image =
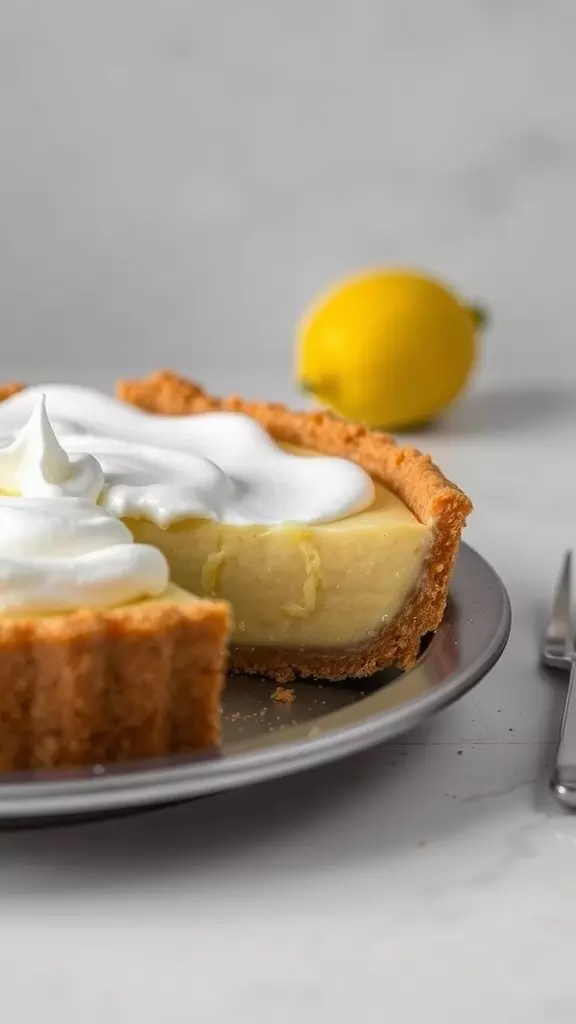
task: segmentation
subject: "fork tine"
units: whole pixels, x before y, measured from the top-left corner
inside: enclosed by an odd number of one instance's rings
[[[570,657],[574,652],[574,640],[572,630],[571,599],[571,579],[572,551],[567,551],[564,557],[562,568],[557,584],[554,597],[551,615],[545,637],[545,657]]]

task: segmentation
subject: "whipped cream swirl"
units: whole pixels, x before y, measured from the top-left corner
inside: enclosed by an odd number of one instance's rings
[[[14,441],[0,450],[0,610],[4,613],[50,613],[84,607],[98,608],[118,605],[138,598],[163,593],[168,583],[168,567],[163,555],[151,546],[135,544],[129,529],[108,511],[96,504],[104,484],[104,473],[92,454],[77,451],[69,456],[59,444],[47,416],[44,396],[34,396],[30,418]]]
[[[202,517],[233,525],[319,524],[332,522],[366,509],[374,500],[374,485],[369,475],[347,459],[319,456],[313,458],[284,452],[254,420],[240,413],[212,412],[191,416],[168,416],[149,414],[92,389],[68,385],[46,385],[26,389],[0,404],[0,437],[14,437],[31,411],[39,393],[45,394],[48,412],[76,474],[87,480],[93,470],[82,453],[90,452],[101,466],[105,478],[99,503],[116,516],[148,519],[163,528],[185,518]]]

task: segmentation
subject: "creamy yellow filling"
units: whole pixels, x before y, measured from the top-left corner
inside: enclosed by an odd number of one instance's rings
[[[340,521],[318,526],[303,527],[286,524],[275,526],[231,526],[198,519],[177,523],[165,530],[145,520],[125,520],[136,541],[157,546],[167,558],[174,583],[197,595],[227,599],[232,605],[235,624],[232,643],[255,646],[355,647],[393,619],[417,584],[431,535],[430,528],[420,523],[407,507],[386,488],[376,483],[376,498],[369,510]]]

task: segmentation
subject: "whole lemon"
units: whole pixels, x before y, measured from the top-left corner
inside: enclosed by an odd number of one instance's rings
[[[476,333],[484,318],[479,307],[469,307],[448,287],[426,275],[410,271],[384,269],[366,273],[342,282],[318,299],[307,312],[297,330],[297,374],[301,385],[321,402],[346,417],[376,428],[399,429],[421,425],[436,417],[460,394],[473,367],[476,349]]]

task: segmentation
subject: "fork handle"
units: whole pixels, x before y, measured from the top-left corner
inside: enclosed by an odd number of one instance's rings
[[[568,688],[561,725],[554,772],[551,781],[551,788],[560,802],[570,809],[576,809],[576,658],[571,665]]]

